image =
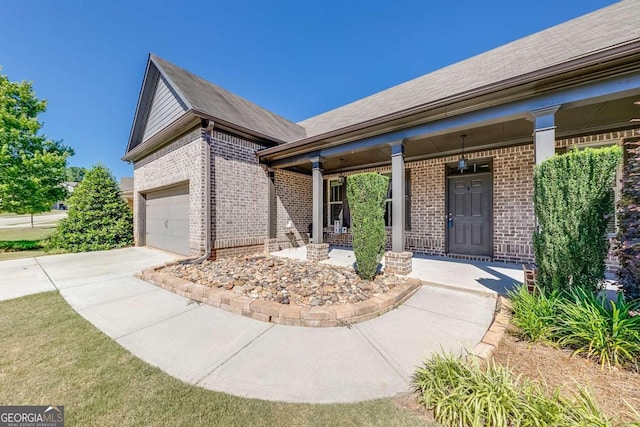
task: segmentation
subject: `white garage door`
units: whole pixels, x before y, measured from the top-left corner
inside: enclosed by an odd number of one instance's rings
[[[148,193],[146,197],[146,245],[189,256],[189,191],[187,185],[179,187]]]

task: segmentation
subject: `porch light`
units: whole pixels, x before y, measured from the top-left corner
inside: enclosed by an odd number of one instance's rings
[[[458,168],[461,172],[467,168],[467,162],[464,156],[464,143],[465,137],[468,135],[464,134],[463,133],[460,137],[462,141],[461,157],[458,161]]]
[[[343,160],[344,159],[340,158],[340,173],[339,177],[340,183],[344,183],[346,181],[346,177],[343,170]]]

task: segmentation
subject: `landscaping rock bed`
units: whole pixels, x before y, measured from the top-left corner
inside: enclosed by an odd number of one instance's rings
[[[260,299],[287,305],[310,306],[327,306],[365,301],[377,294],[384,294],[406,280],[402,277],[380,274],[371,282],[360,279],[353,269],[266,255],[262,256],[240,257],[206,262],[196,265],[170,265],[158,270],[158,272],[168,274],[213,288],[222,289],[254,299]]]

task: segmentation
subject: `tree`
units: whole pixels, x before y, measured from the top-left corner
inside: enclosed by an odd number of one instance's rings
[[[621,198],[618,207],[618,220],[619,226],[617,240],[616,254],[620,263],[618,274],[618,281],[626,297],[630,300],[640,299],[640,142],[634,141],[624,143],[625,159],[622,180]]]
[[[65,174],[66,176],[65,180],[69,182],[81,182],[87,172],[87,169],[83,167],[71,166],[66,168]]]
[[[0,210],[20,214],[31,214],[33,227],[33,214],[48,211],[55,202],[66,198],[67,192],[61,185],[65,179],[66,159],[73,154],[72,149],[59,142],[48,139],[40,133],[43,124],[38,120],[38,115],[46,110],[46,101],[37,98],[30,82],[11,82],[6,75],[0,74]]]
[[[56,229],[47,243],[46,250],[73,252],[104,250],[129,246],[133,244],[133,224],[132,213],[125,201],[120,195],[119,186],[109,170],[104,165],[97,165],[88,171],[84,178],[77,186],[69,199],[69,208],[68,217],[60,221]]]
[[[567,289],[573,286],[587,287],[595,292],[604,278],[605,260],[610,245],[606,236],[607,217],[611,210],[612,198],[611,190],[616,170],[621,160],[622,153],[620,147],[615,146],[610,148],[573,150],[566,154],[550,158],[535,168],[534,175],[534,209],[540,228],[534,235],[533,242],[536,262],[538,266],[537,281],[547,289]]]
[[[347,177],[347,196],[351,212],[351,229],[353,240],[353,248],[356,259],[358,275],[365,280],[372,280],[377,272],[377,268],[385,249],[386,237],[384,220],[385,202],[389,181],[388,177],[374,173],[363,173]]]

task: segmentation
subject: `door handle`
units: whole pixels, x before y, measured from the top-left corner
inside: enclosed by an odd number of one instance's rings
[[[452,212],[449,212],[447,217],[448,227],[448,228],[452,228],[453,226],[453,216]]]

